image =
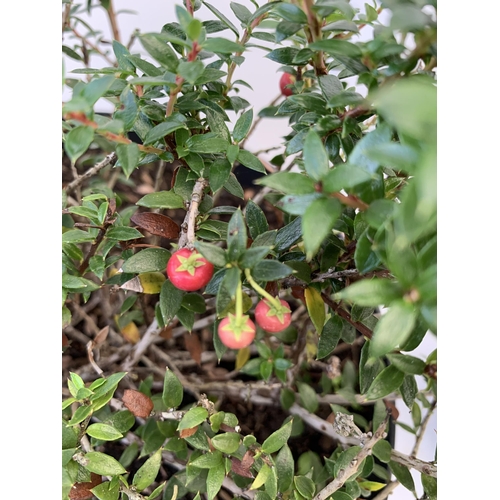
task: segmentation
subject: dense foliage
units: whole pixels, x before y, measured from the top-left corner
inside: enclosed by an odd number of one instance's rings
[[[402,426],[419,440],[437,401],[437,352],[423,359],[412,354],[427,334],[436,335],[436,150],[436,3],[432,0],[383,0],[356,10],[347,0],[312,0],[231,2],[232,21],[209,1],[186,0],[175,7],[176,20],[166,19],[160,33],[134,33],[148,57],[133,53],[116,37],[110,45],[80,17],[83,12],[104,9],[115,27],[117,17],[111,1],[63,2],[63,52],[83,65],[62,78],[73,94],[63,106],[63,149],[70,177],[63,182],[62,285],[63,340],[72,339],[86,304],[96,301],[104,312],[87,348],[90,371],[71,366],[63,392],[63,499],[218,498],[225,489],[235,498],[356,499],[391,491],[397,482],[415,492],[411,468],[419,471],[426,498],[436,498],[436,466],[394,451],[386,431],[398,421],[393,398],[401,398],[412,414],[414,427]],[[187,350],[200,362],[198,332],[210,328],[211,346],[219,362],[232,353],[218,335],[220,322],[238,339],[247,334],[258,302],[264,299],[270,332],[262,329],[262,318],[249,345],[233,352],[234,373],[253,398],[255,385],[278,389],[273,401],[287,416],[262,440],[242,431],[237,412],[221,411],[217,391],[198,390],[166,353],[161,366],[145,361],[150,346],[174,341],[173,328],[192,340]],[[257,48],[283,72],[292,75],[285,96],[259,111],[237,92],[249,83],[234,78],[249,48]],[[281,151],[268,163],[244,147],[247,139],[261,121],[286,116],[291,128]],[[318,419],[335,444],[328,456],[305,452],[297,456],[287,442]],[[188,248],[170,273],[205,273],[206,280],[184,288],[165,272],[174,251]],[[256,195],[249,199],[237,170],[258,173]],[[102,53],[110,63],[107,67],[89,68],[89,53]],[[96,102],[103,97],[115,106],[111,116],[95,112]],[[145,193],[138,190],[143,173],[154,177],[153,189]],[[106,363],[106,346],[117,346],[112,362]],[[292,322],[281,330],[278,323],[291,313]],[[311,377],[311,366],[321,367],[320,378]],[[199,21],[197,12],[211,13],[211,20]],[[378,20],[382,12],[391,13],[387,25]],[[333,415],[334,422],[320,411],[320,402]],[[149,367],[149,376],[137,370],[138,363]],[[360,41],[360,32],[372,34]]]

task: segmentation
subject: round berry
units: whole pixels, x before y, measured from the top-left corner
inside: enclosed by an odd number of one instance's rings
[[[281,308],[278,309],[266,299],[262,299],[257,305],[255,309],[255,319],[258,325],[267,332],[274,333],[280,332],[289,326],[291,322],[291,312],[288,303],[284,300],[280,300]]]
[[[169,279],[176,288],[186,291],[193,291],[198,290],[208,284],[212,277],[214,269],[213,264],[208,261],[200,254],[194,250],[186,248],[181,248],[172,254],[167,264],[166,272]]]
[[[292,84],[295,82],[295,77],[292,75],[288,73],[283,73],[280,79],[279,84],[282,95],[286,96],[290,96],[293,95],[293,91],[291,88],[287,88],[287,85]]]
[[[239,326],[234,315],[230,314],[227,317],[223,318],[218,327],[218,334],[221,341],[226,347],[233,349],[240,349],[249,346],[255,337],[256,331],[256,327],[253,321],[247,316],[243,316],[243,323]]]

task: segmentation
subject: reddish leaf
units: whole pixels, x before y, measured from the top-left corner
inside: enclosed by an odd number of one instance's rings
[[[179,433],[180,438],[186,438],[191,436],[197,432],[198,426],[196,426],[194,427],[180,430]]]
[[[91,482],[83,482],[75,483],[72,487],[69,493],[69,498],[72,500],[85,500],[94,498],[93,494],[90,490],[96,486],[102,483],[102,476],[91,472]]]
[[[276,281],[269,281],[271,282],[267,282],[265,289],[268,293],[269,293],[274,297],[276,297],[278,295],[279,291],[278,286]]]
[[[159,336],[167,340],[171,339],[173,336],[173,328],[172,326],[168,326],[166,327],[165,327],[160,331]]]
[[[177,223],[172,220],[171,218],[161,214],[150,212],[144,212],[142,213],[135,213],[130,220],[136,225],[154,235],[160,236],[169,239],[178,239],[180,229]]]
[[[304,289],[300,287],[296,286],[292,286],[291,288],[292,296],[299,300],[305,305],[305,300]]]
[[[244,455],[242,459],[241,463],[244,468],[248,469],[253,465],[254,461],[254,457],[253,453],[249,450],[247,450]]]
[[[200,341],[197,335],[193,333],[185,332],[184,337],[185,347],[190,354],[193,360],[201,367],[201,359],[202,349]]]
[[[383,400],[387,409],[390,410],[391,414],[391,417],[395,420],[397,420],[399,416],[399,411],[396,406],[392,401],[385,399]]]
[[[154,406],[153,401],[148,396],[144,394],[139,391],[135,390],[126,389],[122,398],[123,403],[129,411],[137,417],[145,418],[149,417]]]
[[[250,472],[249,467],[245,467],[241,461],[235,458],[231,458],[231,467],[232,471],[239,475],[245,477],[252,478],[254,477],[252,473]]]

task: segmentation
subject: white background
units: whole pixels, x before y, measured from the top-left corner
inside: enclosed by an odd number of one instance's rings
[[[249,101],[254,109],[254,116],[279,95],[279,80],[281,73],[276,71],[280,65],[264,57],[264,51],[256,47],[244,52],[245,62],[236,69],[233,80],[241,79],[249,83],[253,90],[241,85],[239,95]],[[141,33],[160,32],[163,25],[169,22],[176,22],[175,5],[183,2],[159,2],[155,0],[142,0],[139,6],[135,0],[114,0],[115,10],[134,10],[135,14],[126,13],[118,14],[118,21],[121,43],[127,45],[133,31],[138,28]],[[246,149],[255,152],[270,148],[282,143],[289,130],[287,118],[273,119],[263,119],[245,144]],[[437,438],[437,410],[431,418],[417,456],[424,461],[434,461]],[[107,40],[113,40],[108,19],[103,9],[92,10],[91,17],[81,15],[93,28],[101,31]],[[395,449],[406,454],[410,454],[414,444],[414,436],[406,431],[398,427],[396,431]],[[423,359],[436,347],[436,337],[429,333],[422,343],[412,354]],[[240,24],[230,8],[230,2],[226,0],[211,0],[210,3],[227,17],[239,28]],[[397,406],[400,412],[399,421],[413,426],[410,412],[402,401],[398,401]],[[398,486],[390,498],[397,500],[410,500],[415,497],[403,486]],[[82,67],[80,62],[64,57],[66,76],[81,77],[80,75],[71,75],[70,70]],[[200,20],[215,19],[209,8],[203,7],[194,14]],[[137,39],[129,50],[151,60]],[[110,65],[101,57],[97,55],[92,57],[90,63],[90,67],[101,67]],[[113,106],[103,99],[98,102],[97,112],[113,112]],[[420,473],[411,470],[419,498],[423,492],[420,479]],[[212,35],[234,39],[234,34],[228,30]],[[364,11],[364,1],[351,0],[351,5]],[[361,33],[359,39],[369,38],[371,28],[367,27]],[[238,0],[252,11],[256,8],[247,0]],[[69,99],[71,92],[66,86],[63,90],[63,100]],[[261,157],[268,160],[280,150],[274,150],[268,154],[264,153]],[[386,25],[389,20],[384,12],[379,19]],[[425,385],[423,377],[416,377],[421,389]],[[67,34],[64,39],[65,44],[72,46],[72,41]],[[229,115],[234,124],[235,114],[230,111]],[[110,47],[110,57],[114,57]],[[86,32],[82,26],[79,31]],[[423,409],[423,418],[427,410]]]

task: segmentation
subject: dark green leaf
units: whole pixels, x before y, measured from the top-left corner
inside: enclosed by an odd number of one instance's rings
[[[271,251],[272,247],[268,246],[253,246],[245,250],[240,260],[241,268],[247,268],[251,269],[268,256]]]
[[[318,346],[317,359],[322,359],[331,354],[337,345],[340,339],[343,326],[341,319],[338,315],[333,315],[324,325],[319,341]]]
[[[291,419],[279,429],[271,434],[268,438],[266,438],[262,445],[262,451],[265,453],[270,454],[280,450],[286,443],[291,434],[293,419]]]
[[[135,73],[135,67],[133,63],[129,59],[130,53],[125,46],[116,40],[113,40],[112,45],[114,53],[118,63],[119,68],[123,70],[128,72]]]
[[[190,152],[203,153],[216,153],[225,152],[229,144],[224,138],[217,137],[212,134],[204,134],[202,135],[195,135],[190,137],[186,142],[186,146]]]
[[[261,234],[268,231],[269,226],[265,215],[261,208],[251,200],[248,200],[244,213],[246,222],[250,235],[250,237],[254,240]]]
[[[233,12],[238,19],[245,25],[248,25],[249,19],[251,18],[252,14],[249,9],[245,6],[239,3],[235,2],[230,2],[230,7]]]
[[[367,228],[358,239],[354,256],[356,267],[361,274],[363,274],[375,269],[380,264],[380,260],[376,253],[372,249],[372,242],[370,235],[369,228]]]
[[[124,172],[127,180],[137,166],[139,162],[140,153],[137,144],[133,143],[128,144],[120,144],[116,147],[116,151],[120,165]]]
[[[180,309],[182,303],[182,299],[184,292],[175,287],[168,279],[163,284],[160,293],[160,308],[164,323],[166,325],[170,322]]]
[[[141,198],[136,204],[142,206],[149,208],[163,208],[167,209],[184,208],[184,202],[182,197],[172,191],[158,191],[160,192],[152,193],[148,194]]]
[[[221,489],[226,473],[224,463],[222,463],[215,467],[211,467],[208,472],[207,477],[206,483],[207,489],[207,494],[208,500],[213,500]]]
[[[188,410],[179,423],[178,430],[189,429],[198,426],[208,418],[208,411],[202,407],[198,406]],[[200,467],[199,465],[196,466]]]
[[[294,271],[290,267],[275,260],[266,259],[261,261],[254,267],[252,272],[253,276],[256,281],[273,281],[284,278],[290,275]]]
[[[327,39],[318,41],[309,44],[309,48],[313,50],[317,50],[326,52],[331,55],[335,56],[337,55],[341,55],[347,56],[353,58],[357,58],[361,57],[362,53],[360,47],[357,45],[347,41],[338,39]]]
[[[185,118],[177,113],[169,117],[164,121],[148,131],[144,139],[144,144],[150,144],[162,139],[176,130],[182,128],[186,129]]]
[[[389,463],[391,459],[392,448],[389,442],[385,440],[379,440],[373,448],[373,453],[381,462],[385,463]]]
[[[77,126],[66,135],[64,145],[65,150],[72,163],[75,163],[77,159],[87,151],[94,138],[94,129],[89,126]]]
[[[198,468],[206,469],[210,469],[216,467],[217,467],[223,463],[223,458],[222,453],[218,450],[213,451],[215,452],[206,453],[194,459],[190,464]],[[199,410],[204,410],[202,407],[198,407]]]
[[[166,408],[177,408],[181,404],[183,397],[183,389],[182,385],[175,374],[167,368],[165,374],[163,387],[162,400]]]
[[[437,479],[427,475],[421,472],[421,480],[423,488],[429,500],[437,500]]]
[[[218,159],[210,166],[209,177],[209,181],[210,187],[213,192],[217,191],[225,185],[229,178],[231,171],[231,166],[230,162],[226,159]]]
[[[238,154],[237,158],[239,162],[243,165],[248,168],[265,174],[266,170],[264,166],[261,162],[256,156],[249,152],[243,149],[241,149]]]
[[[383,305],[387,305],[396,299],[401,298],[401,290],[397,283],[388,279],[380,278],[374,278],[370,279],[364,279],[353,283],[336,294],[335,298],[352,302],[360,306],[373,307]]]
[[[295,57],[299,51],[299,49],[292,47],[283,47],[275,49],[268,53],[265,57],[266,57],[275,62],[286,65],[291,65]]]
[[[209,261],[217,267],[225,267],[226,263],[226,254],[224,250],[218,246],[200,241],[195,241],[195,248]]]
[[[138,492],[141,492],[153,483],[157,476],[161,465],[162,459],[162,451],[163,450],[159,449],[138,469],[133,478],[132,484]]]
[[[99,452],[89,452],[85,454],[86,463],[85,468],[90,471],[101,475],[112,476],[126,473],[126,471],[117,460],[110,456],[106,454]]]
[[[391,460],[389,463],[390,468],[392,472],[396,478],[403,486],[416,495],[416,492],[413,478],[408,468],[405,466]]]
[[[418,392],[418,387],[414,375],[406,375],[404,378],[402,385],[401,383],[400,391],[404,402],[409,409],[411,409],[415,400],[415,398]]]
[[[389,307],[388,311],[380,318],[375,327],[370,347],[370,355],[374,357],[379,357],[384,355],[406,342],[415,324],[417,313],[414,306],[401,299],[392,302]]]
[[[352,164],[341,164],[329,171],[323,180],[323,187],[325,191],[331,193],[340,191],[344,189],[347,191],[358,185],[371,180],[371,174],[362,169]]]
[[[226,54],[236,53],[240,53],[244,51],[245,47],[238,43],[223,38],[217,37],[212,38],[208,38],[203,44],[204,49],[210,52]]]
[[[136,229],[131,227],[119,226],[114,226],[109,229],[106,233],[106,238],[122,241],[131,240],[139,238],[143,238],[145,236],[141,232]]]
[[[292,484],[295,466],[293,456],[289,447],[286,443],[285,443],[279,452],[275,460],[276,464],[277,473],[278,481],[278,490],[281,492],[287,491]]]
[[[325,238],[330,234],[332,229],[342,210],[342,207],[338,199],[323,197],[314,200],[306,210],[302,219],[302,229],[307,258],[309,260],[316,254]]]
[[[380,372],[374,380],[366,394],[366,400],[376,400],[384,397],[397,390],[403,382],[405,374],[392,365],[390,365]]]
[[[231,138],[229,131],[225,122],[224,116],[220,113],[212,109],[208,108],[205,111],[205,112],[210,129],[211,132],[215,133],[215,135],[223,139],[230,144]]]
[[[304,162],[306,172],[313,180],[320,181],[329,173],[329,159],[320,137],[313,129],[310,129],[305,139],[303,150]]]
[[[302,221],[301,217],[297,217],[291,222],[279,230],[276,235],[275,244],[275,249],[277,252],[281,252],[290,248],[301,239],[302,235]],[[258,243],[262,245],[265,243]]]
[[[315,183],[312,179],[300,173],[288,172],[280,172],[264,177],[255,180],[256,184],[264,185],[287,194],[306,194],[315,192]]]
[[[318,77],[318,81],[323,95],[327,101],[344,90],[343,86],[341,82],[337,76],[329,74],[330,75],[322,75]]]
[[[176,72],[178,63],[178,58],[175,52],[161,37],[161,35],[153,33],[139,35],[140,41],[147,52],[155,59],[169,70],[174,73]]]
[[[394,354],[387,354],[388,360],[395,366],[402,371],[407,374],[419,375],[423,374],[425,367],[426,363],[420,359],[410,355],[404,354],[392,353]]]
[[[140,251],[132,256],[123,263],[122,268],[123,272],[132,273],[139,273],[161,271],[165,271],[167,263],[170,257],[170,253],[168,250],[161,248],[147,248]]]
[[[317,410],[319,406],[318,397],[314,390],[309,384],[297,382],[299,393],[301,405],[302,406],[311,413],[314,414]]]
[[[245,250],[247,245],[247,233],[245,224],[241,210],[239,208],[231,217],[229,223],[227,236],[228,260],[233,261],[237,260]]]
[[[238,38],[239,34],[238,30],[227,17],[210,4],[204,1],[204,5],[210,9],[214,15],[215,15],[230,29],[235,33]]]
[[[231,194],[239,198],[243,199],[244,197],[244,193],[243,189],[241,185],[234,174],[235,173],[231,173],[229,178],[225,185],[224,184],[224,189],[228,191]]]
[[[94,106],[98,99],[102,97],[110,88],[113,83],[115,82],[116,78],[114,75],[109,75],[94,79],[84,87],[82,95],[85,100],[89,106]]]

